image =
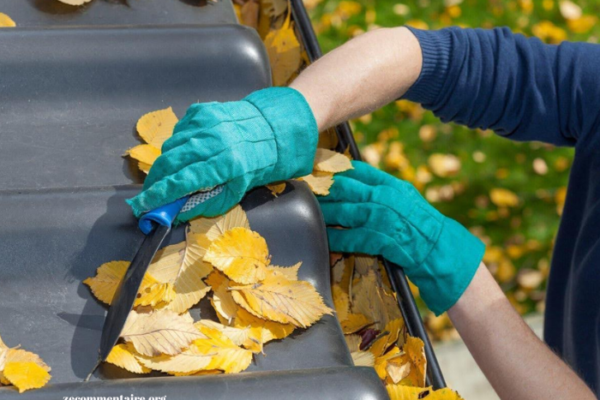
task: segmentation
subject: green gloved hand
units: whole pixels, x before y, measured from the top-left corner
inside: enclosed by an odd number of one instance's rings
[[[453,306],[470,283],[482,259],[485,249],[484,244],[456,221],[445,217],[432,207],[409,182],[400,180],[365,163],[353,161],[354,169],[338,174],[328,196],[318,198],[327,225],[344,227],[348,229],[327,227],[329,243],[331,251],[380,255],[390,261],[403,267],[407,276],[418,286],[422,297],[430,309],[438,315]]]
[[[128,201],[136,217],[146,212],[196,192],[222,185],[222,192],[202,203],[191,208],[187,205],[177,218],[176,222],[186,221],[199,215],[214,216],[222,214],[239,202],[247,191],[255,187],[286,179],[307,175],[312,171],[318,136],[318,128],[310,107],[302,95],[294,89],[279,87],[256,91],[240,101],[221,103],[216,102],[193,104],[188,110],[185,116],[176,126],[172,137],[163,144],[162,154],[154,163],[144,183],[143,192]]]

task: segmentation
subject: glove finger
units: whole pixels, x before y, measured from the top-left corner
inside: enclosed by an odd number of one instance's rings
[[[406,224],[403,221],[399,220],[398,215],[387,207],[378,204],[370,203],[337,202],[333,203],[321,203],[321,208],[325,221],[326,225],[342,226],[348,228],[367,227],[373,229],[382,230],[390,226],[402,226]]]
[[[373,188],[356,179],[341,175],[335,175],[333,185],[331,186],[329,195],[325,196],[318,196],[317,198],[320,203],[335,202],[345,201],[362,202],[368,201],[371,195]]]
[[[351,253],[358,253],[372,255],[381,255],[383,248],[394,246],[394,241],[389,237],[377,231],[371,229],[365,228],[341,229],[328,227],[327,232],[330,250],[334,252]]]
[[[388,185],[392,185],[398,182],[406,182],[378,169],[365,162],[353,160],[351,162],[354,168],[343,172],[335,176],[343,176],[357,180],[369,186]]]
[[[231,152],[226,151],[206,161],[198,162],[183,168],[175,173],[165,177],[157,181],[148,188],[144,183],[144,190],[132,199],[126,201],[132,208],[135,214],[138,218],[143,213],[169,203],[193,193],[215,187],[221,185],[235,177],[242,175],[242,167],[239,163],[235,163]]]

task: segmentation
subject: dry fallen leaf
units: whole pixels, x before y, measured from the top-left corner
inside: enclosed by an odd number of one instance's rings
[[[113,348],[105,361],[133,373],[140,374],[146,374],[151,372],[152,370],[142,365],[134,353],[135,351],[131,344],[116,344]]]
[[[382,330],[390,320],[402,318],[399,308],[395,305],[395,299],[384,291],[382,284],[374,270],[370,270],[367,275],[361,278],[357,284],[353,285],[352,291],[351,312],[366,315],[373,319],[375,329]]]
[[[342,154],[332,150],[317,148],[314,163],[314,170],[324,172],[337,173],[342,172],[353,168],[349,158]]]
[[[424,348],[424,344],[421,339],[408,336],[406,339],[403,349],[404,353],[397,362],[400,364],[410,363],[410,371],[407,377],[404,378],[400,383],[408,386],[425,387],[426,371],[426,366],[427,362],[425,357]]]
[[[236,303],[257,317],[283,323],[290,323],[299,327],[308,327],[320,319],[323,314],[332,314],[333,310],[326,306],[317,291],[310,283],[302,281],[289,281],[284,276],[270,275],[262,282],[252,285],[231,287],[233,297]]]
[[[92,292],[97,299],[109,305],[111,304],[116,291],[129,266],[130,262],[126,261],[111,261],[100,266],[97,270],[97,276],[88,278],[82,282],[89,286]],[[146,274],[140,287],[140,295],[136,300],[135,305],[139,305],[143,302],[151,302],[155,297],[157,291],[161,288],[155,285],[159,282],[148,274]]]
[[[175,375],[193,375],[202,370],[207,369],[211,361],[211,356],[201,352],[193,342],[191,346],[180,353],[173,356],[163,354],[152,357],[141,355],[137,356],[138,361],[146,368]]]
[[[286,183],[284,182],[280,183],[279,183],[268,185],[265,186],[271,191],[271,192],[274,197],[278,197],[279,194],[283,193],[286,187]]]
[[[172,136],[173,130],[178,121],[177,117],[174,113],[171,107],[164,109],[155,111],[146,114],[139,119],[136,126],[137,131],[141,138],[147,143],[160,151],[163,144],[166,140]]]
[[[273,86],[283,86],[287,84],[292,76],[297,73],[302,61],[301,54],[301,48],[294,31],[293,25],[289,13],[283,25],[280,29],[272,29],[267,35],[264,40],[271,66],[273,81]]]
[[[200,326],[199,329],[201,333],[205,335],[205,338],[194,341],[194,346],[202,353],[211,356],[211,361],[205,369],[218,369],[228,373],[235,373],[243,371],[250,365],[253,356],[251,351],[242,348],[238,346],[222,332],[218,330],[204,326]]]
[[[134,147],[126,151],[125,156],[129,156],[134,159],[138,161],[138,166],[143,172],[148,173],[151,167],[157,158],[161,155],[161,151],[153,146],[146,144],[142,144]]]
[[[212,288],[213,294],[211,301],[213,307],[217,313],[218,319],[223,319],[226,324],[230,323],[237,313],[239,306],[235,302],[229,289],[230,281],[224,274],[219,271],[213,271],[206,280],[206,283]]]
[[[189,232],[192,233],[205,234],[211,242],[218,238],[226,232],[234,228],[239,227],[250,229],[250,226],[246,214],[240,205],[237,205],[224,215],[212,218],[205,218],[201,217],[190,220]]]
[[[349,297],[347,293],[343,291],[339,285],[333,285],[331,289],[332,289],[332,295],[337,316],[340,321],[344,321],[348,318],[349,310]]]
[[[355,366],[365,366],[372,367],[374,366],[375,358],[371,352],[363,351],[358,351],[350,353],[353,360]]]
[[[391,400],[419,400],[423,398],[429,398],[427,397],[421,397],[421,393],[429,392],[429,389],[405,386],[391,384],[386,386],[387,390]]]
[[[313,175],[315,174],[310,174],[297,179],[299,179],[307,183],[311,190],[315,194],[324,196],[329,195],[329,190],[334,182],[333,178],[333,174],[323,174],[319,176]]]
[[[6,363],[3,373],[4,377],[19,390],[19,394],[28,390],[41,388],[50,380],[51,376],[44,368],[33,362],[12,362],[10,361]]]
[[[211,265],[202,260],[210,243],[206,235],[187,233],[185,242],[165,247],[157,253],[147,272],[161,283],[169,285],[173,288],[173,296],[165,307],[180,314],[188,310],[202,299],[210,289],[202,280],[210,274],[213,269]]]
[[[258,352],[262,352],[262,346],[272,340],[283,339],[291,334],[295,330],[295,326],[291,324],[284,324],[259,318],[251,314],[242,308],[239,308],[232,325],[238,328],[250,328],[250,340],[254,341],[257,345],[255,350]],[[250,346],[244,346],[250,349]]]
[[[7,15],[3,13],[0,13],[0,28],[6,28],[15,27],[16,25],[16,23]]]
[[[384,329],[385,334],[380,337],[373,343],[369,349],[374,355],[375,357],[379,357],[385,353],[390,347],[396,344],[404,326],[404,321],[400,318],[389,321],[386,325]]]
[[[138,314],[133,310],[129,315],[122,332],[121,336],[126,342],[130,342],[138,353],[148,356],[157,356],[162,354],[171,355],[179,354],[182,350],[186,348],[194,341],[203,337],[194,326],[192,321],[169,310],[159,310],[149,314]]]
[[[252,284],[264,279],[267,273],[267,266],[269,263],[269,255],[266,241],[258,234],[245,228],[237,227],[226,232],[218,238],[214,240],[206,252],[204,260],[211,263],[215,267],[227,275],[230,279],[243,284]]]
[[[345,334],[351,334],[359,331],[367,326],[371,325],[374,322],[370,320],[365,316],[361,314],[349,314],[346,320],[341,321],[342,329]]]
[[[268,271],[273,273],[284,277],[289,280],[298,280],[298,272],[303,262],[299,262],[293,266],[287,267],[275,266],[271,265],[267,267]]]
[[[22,393],[27,390],[41,388],[50,380],[51,376],[49,373],[51,369],[37,354],[18,348],[9,348],[0,340],[0,383],[7,385],[13,385]]]

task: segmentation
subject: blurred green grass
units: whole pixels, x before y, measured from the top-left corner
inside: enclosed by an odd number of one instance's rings
[[[517,310],[523,314],[544,309],[545,282],[572,158],[572,149],[555,147],[538,143],[516,143],[488,132],[476,131],[454,124],[442,124],[433,114],[407,102],[396,102],[351,123],[366,160],[399,177],[412,181],[440,211],[464,224],[487,243],[486,261]],[[371,29],[409,24],[418,27],[436,29],[451,25],[487,28],[505,26],[529,36],[537,36],[549,43],[559,43],[563,39],[596,42],[600,34],[600,28],[594,16],[600,12],[600,2],[585,1],[574,3],[549,0],[533,1],[511,1],[455,0],[439,1],[423,0],[400,3],[393,0],[359,0],[355,1],[323,0],[305,0],[323,50],[327,52],[355,36]],[[432,319],[434,325],[447,326],[445,321]]]

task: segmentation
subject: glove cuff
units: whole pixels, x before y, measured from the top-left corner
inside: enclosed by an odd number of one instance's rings
[[[473,278],[482,260],[485,250],[485,244],[459,223],[449,218],[445,218],[443,227],[438,241],[422,265],[411,274],[410,279],[419,287],[422,298],[430,309],[438,316],[453,306],[463,294]]]
[[[274,87],[257,91],[247,96],[244,100],[254,105],[262,114],[265,119],[272,128],[277,148],[277,162],[273,169],[273,176],[270,177],[271,181],[276,181],[308,175],[312,172],[318,137],[318,129],[316,121],[309,105],[302,94],[294,89],[286,87]]]

